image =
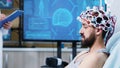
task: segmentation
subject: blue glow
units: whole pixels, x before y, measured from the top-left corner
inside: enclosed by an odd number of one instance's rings
[[[67,27],[72,23],[73,18],[71,13],[69,13],[71,12],[64,8],[60,8],[56,10],[53,15],[52,19],[52,23],[55,27],[55,25]]]
[[[87,6],[89,6],[91,7],[95,5],[95,6],[99,6],[99,0],[24,0],[24,24],[23,22],[24,26],[23,25],[24,29],[23,36],[24,34],[24,40],[62,40],[73,41],[77,40],[76,41],[81,39],[79,32],[80,28],[81,28],[81,24],[76,20],[76,17],[79,16],[79,15],[82,11],[86,9]],[[103,5],[104,7],[104,2]]]

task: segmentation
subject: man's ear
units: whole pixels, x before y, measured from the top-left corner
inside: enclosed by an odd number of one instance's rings
[[[97,36],[102,34],[102,29],[98,28],[96,28],[95,32],[96,30],[96,34]]]

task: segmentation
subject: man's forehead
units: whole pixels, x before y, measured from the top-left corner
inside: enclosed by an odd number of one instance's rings
[[[87,24],[85,25],[89,24],[89,21],[85,19],[82,19],[81,22],[83,24]]]

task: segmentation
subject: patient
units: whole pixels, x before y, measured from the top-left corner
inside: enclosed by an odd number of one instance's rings
[[[87,8],[87,10],[86,11],[81,13],[79,17],[77,18],[81,23],[82,21],[82,27],[80,31],[81,37],[82,35],[81,42],[82,46],[88,46],[90,49],[88,51],[84,51],[78,54],[68,66],[65,67],[68,68],[102,68],[105,62],[108,57],[108,54],[105,48],[105,44],[104,39],[107,39],[106,42],[110,36],[113,34],[114,30],[114,24],[115,26],[114,22],[115,23],[113,19],[115,19],[108,13],[107,15],[106,12],[104,10],[97,7],[93,7],[93,9]]]

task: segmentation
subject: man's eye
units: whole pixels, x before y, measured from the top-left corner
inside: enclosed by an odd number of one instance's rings
[[[89,26],[85,25],[84,24],[84,28],[87,28]]]

